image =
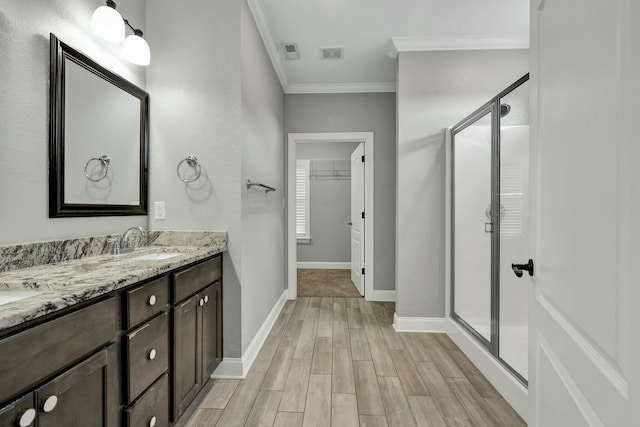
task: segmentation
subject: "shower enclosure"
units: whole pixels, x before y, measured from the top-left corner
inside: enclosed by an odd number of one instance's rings
[[[451,129],[451,299],[451,316],[479,341],[512,373],[526,386],[528,375],[528,290],[525,283],[517,274],[528,274],[524,265],[513,267],[512,264],[526,264],[529,257],[529,103],[527,74]]]

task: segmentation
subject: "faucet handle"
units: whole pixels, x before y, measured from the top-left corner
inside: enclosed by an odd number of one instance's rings
[[[112,243],[112,254],[115,255],[120,255],[120,239],[117,237],[111,237],[107,239],[107,242]]]

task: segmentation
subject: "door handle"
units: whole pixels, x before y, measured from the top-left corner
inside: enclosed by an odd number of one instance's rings
[[[512,263],[512,269],[517,277],[522,277],[524,271],[528,271],[530,277],[534,275],[534,264],[532,259],[529,259],[527,264],[518,264]]]

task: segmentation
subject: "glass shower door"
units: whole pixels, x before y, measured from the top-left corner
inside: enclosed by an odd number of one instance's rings
[[[492,320],[491,290],[492,278],[491,265],[492,255],[490,207],[492,191],[492,130],[493,112],[489,106],[456,130],[452,149],[453,161],[453,206],[452,210],[453,254],[453,278],[454,288],[452,306],[453,316],[490,347],[492,332]]]

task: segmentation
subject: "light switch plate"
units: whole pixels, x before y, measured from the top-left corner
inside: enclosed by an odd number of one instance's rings
[[[163,202],[155,202],[154,205],[154,219],[159,220],[163,220],[166,218],[165,215],[165,202],[161,201]]]

